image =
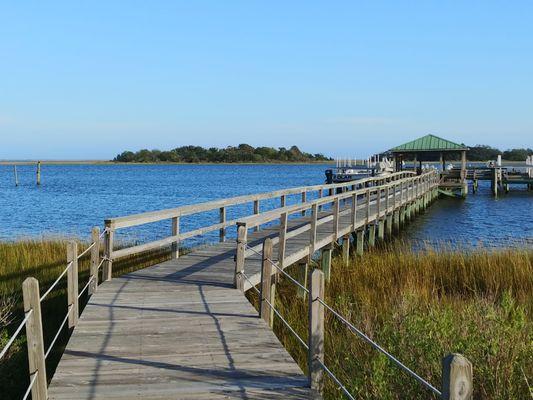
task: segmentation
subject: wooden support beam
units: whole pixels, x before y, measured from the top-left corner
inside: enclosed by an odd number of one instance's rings
[[[340,210],[339,199],[335,198],[333,206],[333,224],[334,242],[339,236],[339,214]]]
[[[471,400],[473,396],[473,370],[471,362],[460,354],[451,354],[443,358],[442,363],[442,400]]]
[[[321,253],[321,268],[324,274],[325,280],[329,281],[331,276],[332,256],[332,250],[333,250],[331,245],[327,245],[329,246],[322,248]]]
[[[269,303],[273,305],[275,304],[276,279],[272,279],[272,273],[274,268],[271,263],[273,246],[270,238],[268,238],[263,242],[262,259],[261,281],[260,292],[260,316],[268,325],[271,329],[273,326],[274,316],[274,312]]]
[[[305,287],[307,287],[308,273],[309,265],[307,262],[303,262],[297,264],[298,272],[297,281]],[[301,287],[297,287],[297,297],[304,299],[306,299],[307,294]]]
[[[24,307],[24,311],[26,315],[31,312],[25,325],[30,379],[36,375],[36,380],[31,390],[32,400],[48,400],[47,385],[47,378],[45,358],[43,334],[39,284],[35,278],[31,277],[25,279],[22,286]]]
[[[360,230],[358,230],[356,236],[356,253],[358,256],[362,256],[364,251],[364,230],[362,229]]]
[[[312,257],[313,255],[316,250],[317,228],[317,224],[318,212],[317,204],[313,204],[311,210],[311,217],[310,238],[310,251],[309,257]]]
[[[78,290],[78,257],[77,244],[74,240],[67,243],[67,263],[72,263],[67,272],[67,304],[69,308],[72,307],[71,313],[69,314],[68,323],[69,328],[74,328],[78,321],[79,313]]]
[[[301,199],[302,204],[306,203],[307,201],[307,192],[302,190]],[[301,215],[304,216],[305,216],[306,212],[306,210],[302,210]]]
[[[376,227],[375,223],[371,223],[368,227],[368,246],[370,247],[374,247],[375,245]]]
[[[343,262],[345,266],[348,266],[349,262],[350,242],[350,236],[346,234],[343,238],[342,243],[342,256]]]
[[[259,200],[255,200],[253,203],[253,211],[254,215],[256,215],[260,213],[260,205]],[[259,231],[259,225],[258,225],[254,227],[254,231],[256,232]]]
[[[90,276],[91,282],[88,288],[88,294],[91,295],[96,292],[98,285],[98,280],[99,276],[98,272],[98,268],[100,261],[100,228],[96,226],[97,227],[93,227],[91,234],[91,239],[94,244],[91,250],[90,267]]]
[[[308,366],[310,386],[312,390],[321,393],[323,388],[323,370],[321,364],[324,363],[324,306],[319,301],[319,299],[324,299],[324,276],[321,270],[316,269],[310,273],[309,300],[309,320],[308,345],[309,349],[308,358]]]
[[[393,227],[393,214],[389,214],[386,218],[386,235],[388,238],[392,237]]]
[[[15,185],[18,186],[19,184],[17,170],[17,166],[15,165],[13,165],[14,177],[15,181]]]
[[[378,222],[378,239],[381,241],[383,241],[385,237],[385,221],[384,219],[380,219]]]

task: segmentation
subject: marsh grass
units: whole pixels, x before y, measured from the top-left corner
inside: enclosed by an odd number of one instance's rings
[[[462,353],[474,364],[475,399],[524,399],[532,397],[528,382],[533,382],[533,325],[531,319],[533,308],[533,251],[516,249],[470,249],[454,250],[441,247],[438,251],[429,247],[415,252],[408,246],[396,244],[368,252],[361,258],[353,258],[348,267],[343,266],[339,258],[334,258],[332,280],[325,285],[326,302],[413,370],[437,387],[441,387],[441,358],[447,354],[454,352]],[[367,344],[350,332],[326,309],[325,342],[326,363],[358,399],[431,399],[431,394]],[[282,314],[302,337],[307,340],[307,301],[297,297],[295,285],[281,276],[276,304]],[[275,320],[274,331],[304,371],[307,370],[305,350],[280,321]],[[332,381],[326,378],[325,399],[344,398]],[[297,277],[296,265],[287,269],[292,276]],[[251,300],[257,305],[257,296],[250,295]]]
[[[39,280],[41,294],[45,292],[66,267],[66,239],[44,239],[40,240],[26,240],[11,242],[0,242],[0,349],[4,347],[13,331],[23,318],[22,283],[27,277],[32,276]],[[0,393],[7,398],[20,398],[29,384],[25,336],[23,332],[0,363]],[[43,330],[46,349],[56,333],[67,311],[66,278],[64,277],[42,304]],[[113,276],[119,276],[170,259],[170,250],[144,252],[146,253],[121,259],[113,263]],[[51,379],[71,332],[64,328],[47,361],[47,377]],[[83,289],[89,278],[89,253],[79,260],[79,290]],[[88,247],[88,243],[80,242],[78,246],[79,254]],[[87,301],[86,294],[80,298],[80,308],[82,311]]]

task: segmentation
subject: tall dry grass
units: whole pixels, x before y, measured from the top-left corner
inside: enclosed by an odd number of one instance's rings
[[[407,365],[437,387],[441,386],[441,358],[451,352],[461,353],[471,360],[474,366],[475,399],[530,399],[533,379],[533,326],[531,318],[533,307],[533,251],[524,249],[478,250],[426,249],[416,252],[407,246],[397,244],[366,253],[363,258],[353,258],[346,268],[338,257],[334,260],[331,281],[326,283],[326,301],[363,331]],[[326,311],[326,363],[358,399],[431,399],[429,392],[349,331],[332,315]],[[303,338],[307,339],[307,302],[298,298],[294,283],[282,278],[280,282],[276,304],[280,311]],[[302,367],[306,371],[306,352],[279,320],[275,324],[275,332]],[[332,381],[327,380],[325,399],[344,398]],[[297,277],[296,265],[288,270],[293,276]]]
[[[22,283],[27,277],[32,276],[39,280],[41,294],[45,292],[66,267],[67,239],[42,239],[40,240],[26,240],[10,242],[0,242],[0,349],[4,347],[13,331],[23,318],[22,293]],[[28,384],[26,344],[24,331],[0,362],[0,398],[21,398]],[[42,304],[44,342],[46,347],[51,342],[67,311],[66,278],[63,278]],[[113,276],[117,276],[167,260],[171,251],[163,250],[124,258],[113,263]],[[64,329],[47,361],[47,374],[49,379],[53,374],[70,335],[69,329]],[[89,253],[79,260],[79,289],[83,288],[89,279]],[[78,248],[79,254],[88,247],[89,243],[79,242]],[[87,300],[83,295],[80,299],[80,305],[82,310]]]

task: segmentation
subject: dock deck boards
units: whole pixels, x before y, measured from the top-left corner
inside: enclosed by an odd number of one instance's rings
[[[178,258],[116,278],[102,284],[89,300],[70,339],[49,387],[50,399],[240,399],[295,399],[318,398],[308,387],[308,379],[243,294],[234,287],[236,243],[231,241],[197,249]],[[287,240],[286,255],[296,254],[309,244],[309,229]],[[245,272],[254,284],[259,282],[261,258],[258,254],[246,257]],[[248,245],[255,246],[269,236],[277,236],[278,227],[272,226],[248,235]],[[330,240],[334,224],[330,221],[317,227],[317,240]],[[350,205],[344,205],[339,215],[339,228],[350,228],[351,222]],[[309,216],[289,219],[289,229],[293,230],[309,223]],[[370,206],[369,220],[377,219],[375,199]],[[356,218],[362,224],[367,216],[361,212]],[[277,260],[277,245],[273,257]]]
[[[233,287],[235,243],[228,242],[197,250],[173,260],[128,274],[101,285],[86,306],[74,331],[49,388],[50,399],[254,399],[293,399],[310,398],[307,378],[242,293]],[[255,237],[266,235],[268,232],[258,232]]]

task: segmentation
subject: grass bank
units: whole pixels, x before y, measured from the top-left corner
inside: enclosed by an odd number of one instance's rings
[[[65,268],[67,241],[59,239],[43,240],[0,242],[0,350],[4,347],[14,330],[23,318],[22,294],[21,289],[23,280],[31,275],[39,280],[41,294],[45,292]],[[4,358],[0,362],[0,397],[11,399],[21,398],[28,384],[28,372],[25,335],[24,330]],[[43,328],[45,347],[52,341],[67,311],[66,281],[65,276],[42,304]],[[148,252],[141,255],[122,259],[113,264],[113,275],[118,276],[169,259],[170,251],[160,251],[158,252]],[[64,328],[47,361],[47,376],[52,376],[70,335],[69,329]],[[83,288],[89,279],[89,254],[79,261],[79,289]],[[88,247],[88,243],[79,242],[79,253]],[[81,310],[88,299],[83,295],[80,299]]]
[[[437,387],[441,385],[441,358],[451,352],[462,353],[474,364],[475,399],[531,399],[531,386],[533,382],[533,326],[531,318],[533,307],[533,250],[482,250],[462,251],[442,250],[438,252],[431,249],[415,252],[402,245],[394,245],[367,253],[363,258],[354,258],[346,268],[338,258],[334,260],[331,281],[326,283],[326,301],[377,342],[412,369]],[[384,357],[351,333],[326,311],[325,340],[326,363],[358,399],[426,399],[432,396],[412,379],[394,366]],[[295,285],[281,277],[276,306],[301,336],[307,339],[307,302],[297,297]],[[306,354],[302,347],[280,321],[275,321],[275,332],[302,368],[306,371]],[[331,381],[326,380],[325,399],[343,399],[342,395]],[[293,266],[288,270],[295,278],[297,266]]]

